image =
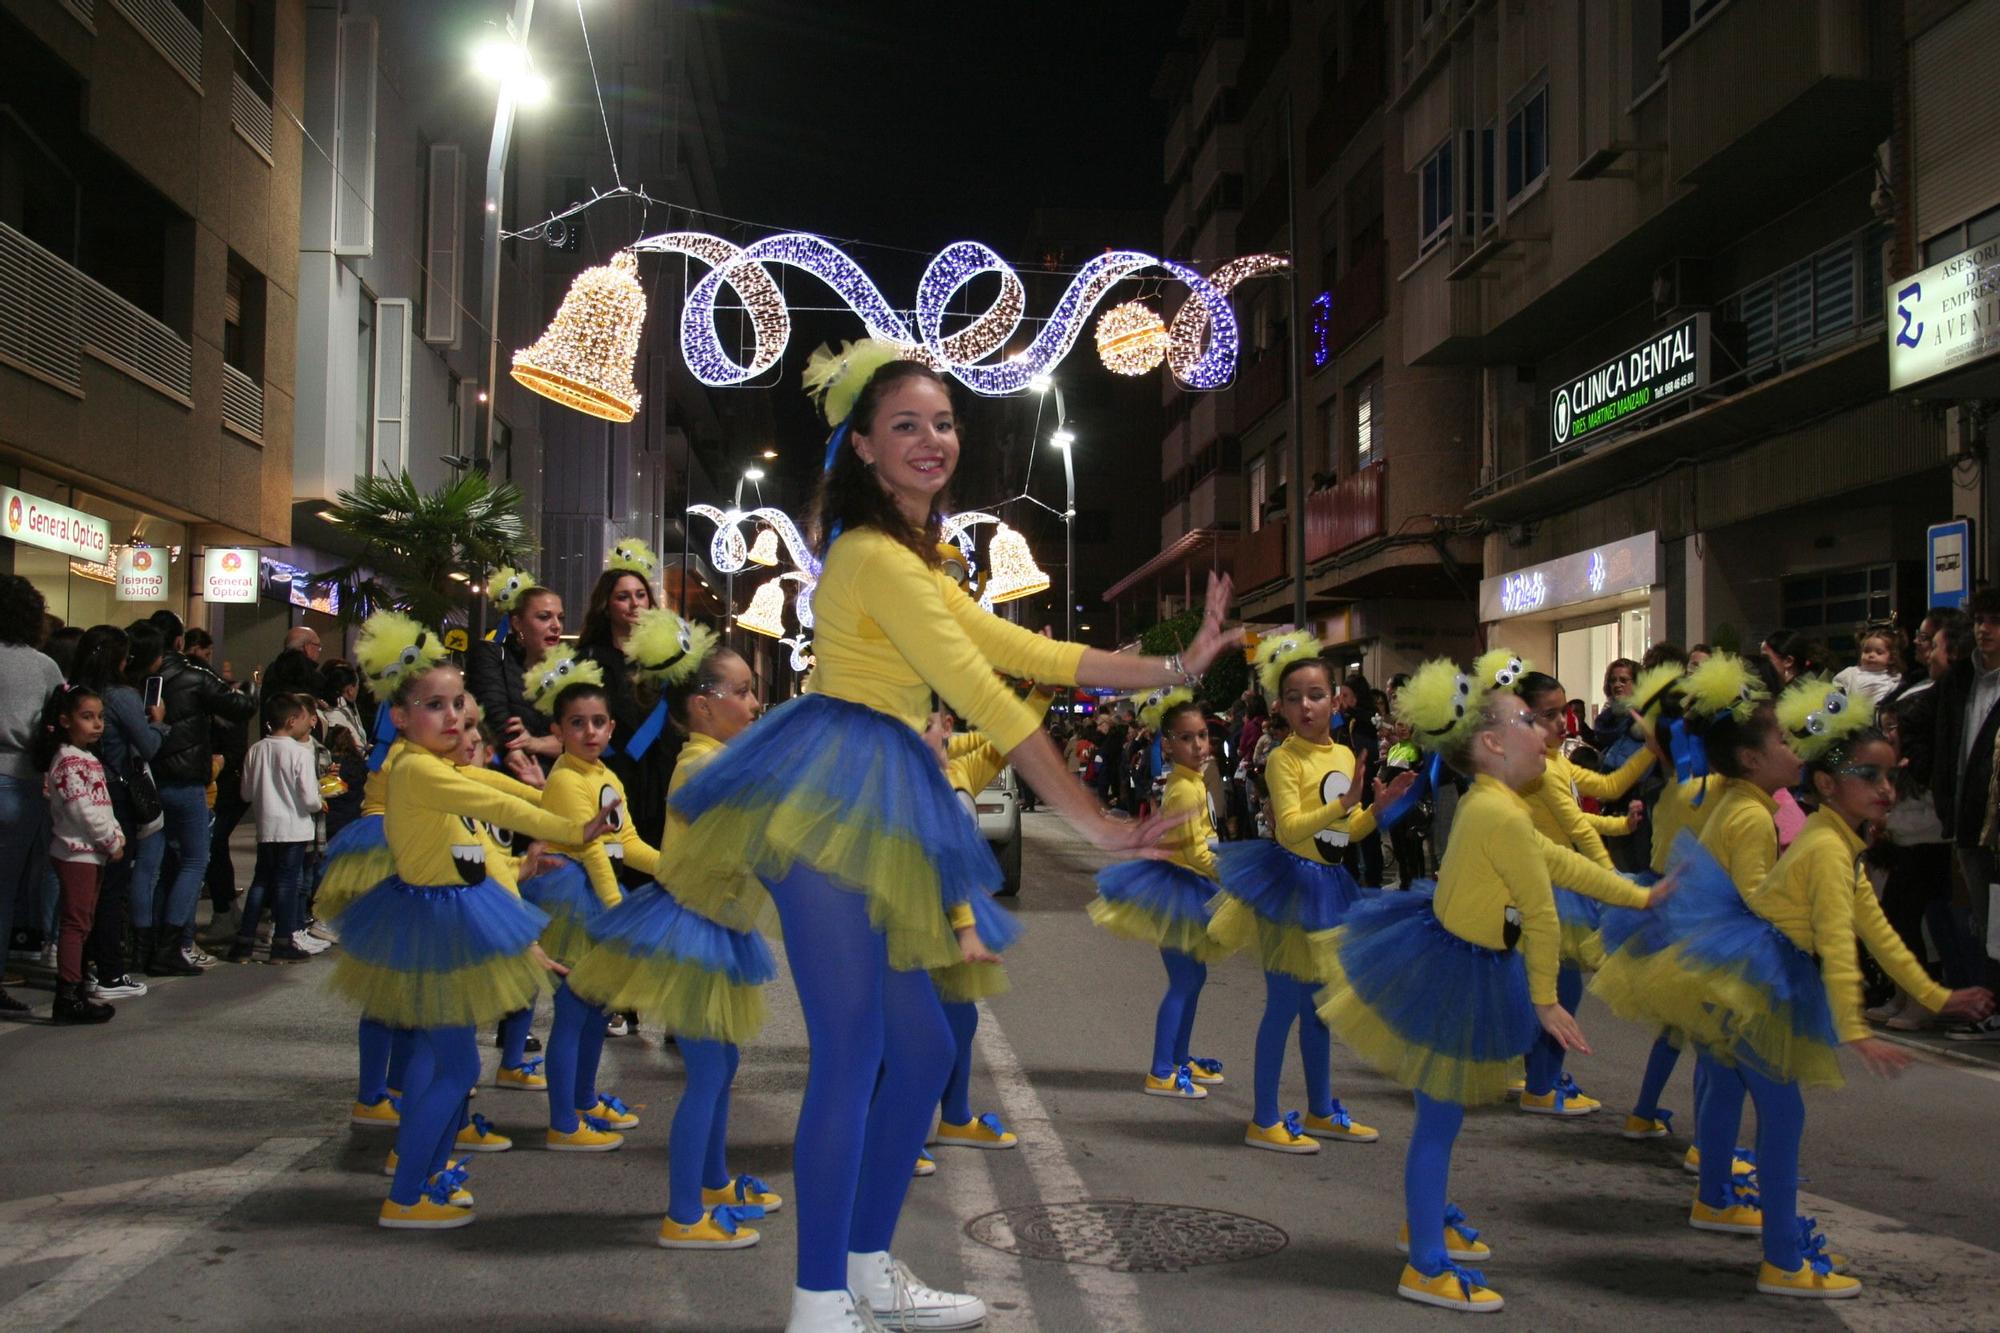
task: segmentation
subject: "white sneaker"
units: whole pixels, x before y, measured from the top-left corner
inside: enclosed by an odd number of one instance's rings
[[[954,1330],[974,1327],[983,1322],[988,1311],[983,1301],[974,1295],[943,1292],[924,1286],[906,1266],[885,1251],[848,1254],[848,1282],[857,1298],[866,1303],[883,1328],[894,1330]]]
[[[58,968],[59,964],[57,946],[53,941],[44,947],[40,953],[37,960],[41,966],[52,970]]]
[[[293,946],[311,954],[320,954],[332,946],[328,943],[315,938],[304,929],[293,933],[290,938]]]
[[[613,1016],[607,1023],[606,1036],[611,1037],[624,1037],[630,1035],[630,1027],[626,1016],[621,1013]]]
[[[825,1292],[795,1288],[792,1308],[785,1333],[879,1333],[882,1328],[865,1301],[857,1301],[853,1293],[845,1291]]]
[[[1955,1041],[1984,1042],[2000,1041],[2000,1013],[1982,1020],[1953,1028],[1947,1034],[1948,1038]]]
[[[308,929],[306,933],[315,939],[329,943],[339,943],[339,936],[332,926],[324,922],[315,921]]]
[[[106,981],[100,981],[93,977],[89,985],[88,992],[91,998],[99,1000],[126,999],[141,997],[147,994],[149,989],[145,983],[127,974],[121,974]]]
[[[197,945],[189,945],[182,948],[182,957],[190,965],[204,969],[212,968],[218,965],[219,960],[206,953]]]
[[[1899,988],[1882,1004],[1868,1008],[1864,1012],[1865,1019],[1872,1024],[1884,1024],[1903,1011],[1909,997]]]

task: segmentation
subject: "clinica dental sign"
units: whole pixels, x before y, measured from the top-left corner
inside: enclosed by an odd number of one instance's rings
[[[1580,440],[1601,435],[1705,387],[1709,379],[1709,317],[1705,312],[1691,315],[1635,347],[1591,369],[1551,393],[1550,421],[1552,450],[1560,450]]]

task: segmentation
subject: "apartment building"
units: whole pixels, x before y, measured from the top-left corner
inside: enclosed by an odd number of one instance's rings
[[[199,589],[205,548],[281,545],[290,539],[301,135],[273,104],[300,101],[305,79],[304,6],[297,0],[5,0],[0,5],[0,538],[0,567],[33,580],[56,615],[74,624],[125,623],[165,606],[200,624],[208,614]]]

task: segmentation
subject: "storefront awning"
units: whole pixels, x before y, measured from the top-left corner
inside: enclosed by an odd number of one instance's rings
[[[1235,530],[1212,528],[1198,528],[1183,535],[1104,592],[1103,601],[1110,604],[1141,582],[1182,566],[1199,556],[1208,555],[1210,564],[1232,547],[1239,535]]]

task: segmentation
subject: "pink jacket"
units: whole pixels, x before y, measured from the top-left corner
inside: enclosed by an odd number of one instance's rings
[[[50,807],[52,827],[49,855],[56,860],[103,864],[115,858],[124,847],[124,837],[113,810],[103,767],[97,756],[71,745],[63,744],[45,778],[45,793]]]

